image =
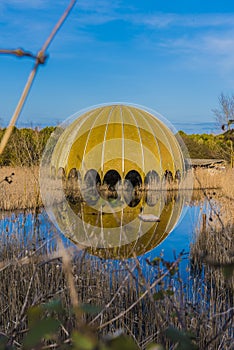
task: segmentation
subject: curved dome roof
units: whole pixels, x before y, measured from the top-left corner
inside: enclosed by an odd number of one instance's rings
[[[182,178],[185,172],[184,159],[179,145],[176,138],[170,129],[160,120],[147,111],[133,106],[115,104],[95,108],[83,114],[65,128],[58,130],[59,137],[54,136],[47,145],[42,161],[40,176],[42,198],[47,212],[53,221],[67,237],[82,248],[86,247],[90,253],[108,258],[129,257],[135,253],[142,254],[156,246],[172,231],[179,219],[184,202],[184,197],[178,193],[168,192],[163,180],[168,173],[175,179],[179,172]],[[150,215],[159,218],[159,222],[145,222],[141,220],[139,214],[143,211],[144,216]],[[105,188],[107,178],[114,189],[116,195],[108,197],[109,187]],[[81,196],[77,202],[71,196],[71,192]],[[58,176],[61,170],[68,179]],[[75,189],[68,186],[74,182]],[[51,176],[55,170],[55,176]],[[132,186],[128,187],[130,181]]]
[[[184,163],[182,154],[176,138],[168,127],[161,121],[148,112],[133,106],[121,105],[109,105],[96,108],[89,111],[82,115],[67,127],[59,139],[52,156],[51,164],[55,167],[56,171],[60,168],[64,169],[67,177],[72,168],[78,169],[83,179],[88,169],[96,169],[102,181],[105,174],[110,170],[116,170],[123,179],[128,172],[134,169],[138,171],[142,178],[150,171],[154,170],[162,178],[166,171],[170,171],[173,177],[177,171],[184,172]]]

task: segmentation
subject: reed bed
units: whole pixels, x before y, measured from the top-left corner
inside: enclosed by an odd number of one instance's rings
[[[33,166],[29,167],[0,167],[0,209],[5,210],[32,209],[42,205],[39,186],[39,166]],[[192,198],[195,200],[204,198],[204,189],[208,195],[213,195],[214,191],[216,196],[222,197],[225,196],[229,199],[234,199],[234,186],[232,185],[234,180],[234,172],[231,168],[221,169],[207,169],[199,168],[194,170],[193,171],[193,177],[194,182],[193,187],[194,189]],[[66,186],[66,190],[67,194],[71,193],[78,200],[82,200],[76,183],[73,178]],[[104,198],[113,196],[113,191],[110,191],[104,184],[100,190]],[[165,183],[165,190],[178,190],[178,182],[173,182],[171,183]],[[11,184],[4,180],[5,178],[10,176],[13,173]],[[144,189],[140,189],[139,196],[144,195]],[[49,184],[51,180],[47,182]]]
[[[193,334],[195,343],[202,349],[231,349],[233,344],[230,317],[233,310],[233,290],[230,281],[225,279],[221,269],[207,263],[203,264],[204,253],[210,248],[213,254],[212,258],[216,259],[217,249],[216,244],[219,239],[224,239],[220,242],[228,257],[231,247],[231,242],[225,237],[223,233],[215,238],[215,231],[208,241],[209,229],[206,233],[199,236],[196,244],[192,247],[187,281],[183,281],[180,274],[180,268],[176,268],[165,276],[151,289],[152,284],[168,271],[160,257],[154,262],[149,262],[146,267],[141,266],[136,259],[120,261],[98,259],[78,250],[72,246],[68,247],[66,251],[70,257],[71,263],[70,270],[77,299],[80,305],[87,304],[98,308],[98,315],[82,314],[82,322],[99,330],[99,337],[103,337],[107,334],[114,334],[121,330],[132,337],[139,349],[145,349],[152,341],[162,344],[167,349],[174,347],[165,335],[165,330],[170,326]],[[70,287],[64,266],[65,257],[63,252],[59,248],[59,238],[54,230],[48,227],[51,231],[49,237],[45,238],[38,228],[41,218],[34,214],[33,219],[34,224],[26,236],[22,237],[23,223],[19,215],[15,215],[11,221],[11,233],[1,232],[1,246],[0,276],[1,280],[0,315],[0,322],[1,332],[8,338],[8,344],[13,344],[17,348],[21,348],[23,339],[28,329],[28,309],[33,306],[45,304],[52,300],[60,300],[63,312],[59,315],[60,331],[56,339],[56,348],[69,340],[76,326],[76,318],[73,312]],[[231,256],[227,260],[222,258],[221,262],[230,262]],[[219,256],[223,258],[223,251],[219,251]],[[145,298],[140,298],[145,292]]]
[[[33,166],[31,167],[4,167],[0,168],[0,209],[5,210],[31,209],[35,208],[42,205],[40,197],[40,192],[38,182],[39,170],[39,166]],[[9,183],[6,178],[13,181]]]
[[[24,196],[20,203],[23,208],[27,207],[26,202],[30,199],[33,211],[28,211],[2,214],[0,242],[0,278],[1,282],[0,303],[0,343],[3,336],[7,339],[8,349],[11,345],[21,350],[23,340],[28,331],[28,311],[32,306],[44,305],[53,300],[60,300],[62,312],[56,315],[60,323],[60,330],[54,343],[43,342],[39,348],[59,348],[70,344],[71,335],[77,327],[77,318],[74,312],[74,304],[97,307],[97,314],[81,313],[78,317],[85,326],[91,325],[100,338],[122,331],[133,339],[138,349],[146,349],[151,342],[162,344],[165,349],[175,349],[176,345],[166,336],[166,331],[170,325],[186,334],[193,334],[193,343],[200,349],[216,350],[221,349],[228,350],[233,348],[233,332],[232,325],[234,308],[233,303],[233,233],[234,229],[233,214],[233,169],[228,169],[224,172],[217,171],[211,177],[209,171],[202,169],[195,172],[199,196],[194,199],[207,204],[205,220],[202,227],[198,229],[188,258],[187,277],[182,279],[179,262],[164,262],[162,255],[152,262],[145,262],[142,266],[136,258],[120,261],[102,259],[93,257],[71,245],[64,249],[60,247],[60,237],[55,229],[49,226],[41,230],[43,219],[38,208],[38,200],[33,202],[30,192],[30,187],[34,194],[38,194],[36,184],[38,169],[7,168],[8,172],[1,168],[3,178],[14,171],[15,192],[22,193],[23,185],[30,183],[31,187],[25,185]],[[3,187],[12,191],[7,200],[13,200],[14,187],[6,182]],[[176,263],[172,274],[168,271],[172,263]],[[12,205],[15,209],[19,203],[16,199]]]

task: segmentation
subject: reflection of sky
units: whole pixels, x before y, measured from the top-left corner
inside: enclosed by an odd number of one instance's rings
[[[176,227],[167,237],[163,242],[149,252],[139,257],[139,260],[144,272],[147,275],[150,269],[148,265],[145,261],[146,257],[150,261],[161,254],[163,251],[163,256],[165,260],[174,261],[174,253],[177,257],[182,250],[189,254],[190,245],[193,240],[198,225],[200,221],[203,209],[198,205],[185,208],[186,212],[182,219]],[[23,213],[8,215],[4,220],[0,220],[0,232],[1,234],[6,232],[6,226],[9,233],[8,234],[14,233],[12,234],[18,233],[23,240],[27,241],[35,235],[44,239],[51,238],[55,229],[48,219],[48,218],[44,211],[43,213],[39,215],[36,222],[35,216],[29,213],[25,216]],[[186,258],[180,263],[182,276],[185,276],[186,268],[188,261]],[[61,235],[63,241],[66,246],[73,245],[68,239]],[[110,266],[118,268],[118,261],[110,260]],[[48,242],[47,248],[55,243]],[[39,239],[38,244],[42,243],[41,239]],[[98,258],[92,257],[95,261]],[[129,259],[129,263],[133,260]]]
[[[185,208],[186,212],[184,216],[181,221],[176,227],[167,237],[161,244],[143,256],[152,259],[160,254],[160,252],[164,251],[164,255],[165,259],[173,259],[173,250],[178,254],[184,249],[187,253],[189,250],[189,246],[194,236],[194,232],[199,221],[200,207],[196,206],[191,206],[193,207]]]
[[[140,257],[141,260],[146,258],[150,260],[160,255],[163,250],[165,259],[172,260],[174,252],[178,255],[183,249],[188,253],[190,243],[193,239],[195,230],[200,218],[201,212],[200,206],[192,206],[184,209],[186,212],[184,216],[182,213],[182,219],[176,227],[167,237],[163,242],[153,249]],[[44,211],[36,218],[32,213],[28,213],[26,216],[21,212],[3,216],[6,219],[0,221],[0,232],[6,232],[6,227],[9,234],[17,233],[23,237],[27,236],[28,240],[35,233],[42,238],[50,237],[56,230],[49,221],[46,213]],[[62,239],[66,245],[69,244],[69,240],[62,235]]]
[[[176,227],[167,237],[164,241],[152,250],[144,255],[140,257],[141,266],[145,269],[151,269],[145,264],[145,259],[152,261],[156,257],[160,256],[161,253],[163,253],[163,258],[169,261],[173,261],[175,254],[177,257],[181,251],[184,250],[184,252],[189,253],[191,243],[194,239],[197,228],[200,222],[202,212],[202,208],[198,205],[194,206],[190,206],[184,209],[186,212],[182,219]],[[187,259],[183,259],[180,265],[180,269],[182,276],[185,276],[186,268],[188,261]],[[185,257],[189,256],[186,254]]]

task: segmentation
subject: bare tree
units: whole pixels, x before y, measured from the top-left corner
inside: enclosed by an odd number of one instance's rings
[[[233,124],[234,122],[234,94],[230,95],[224,95],[224,93],[220,93],[222,94],[219,97],[219,108],[215,109],[212,110],[218,123],[222,129],[223,130],[228,129],[226,130],[230,130],[232,122]]]
[[[221,127],[224,132],[225,130],[224,137],[225,141],[226,139],[226,144],[228,152],[230,155],[230,161],[232,169],[234,166],[234,148],[233,144],[234,138],[233,139],[234,129],[231,127],[234,123],[234,94],[230,95],[224,95],[222,92],[219,98],[219,108],[217,109],[212,110],[215,115],[216,119]]]

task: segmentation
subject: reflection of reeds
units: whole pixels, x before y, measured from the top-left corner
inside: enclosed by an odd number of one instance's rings
[[[234,180],[234,171],[231,169],[220,170],[212,169],[205,169],[199,168],[193,171],[194,175],[193,178],[195,183],[189,183],[193,180],[191,175],[185,183],[179,184],[178,181],[169,181],[159,185],[158,183],[149,188],[143,186],[134,190],[136,198],[140,198],[146,196],[147,193],[161,191],[174,191],[186,189],[185,191],[190,192],[194,186],[193,196],[193,200],[205,198],[203,191],[206,190],[209,195],[213,195],[214,191],[216,196],[223,196],[227,199],[234,199],[234,188],[233,184]],[[7,176],[13,172],[15,173],[12,184],[3,181],[0,185],[0,208],[4,210],[11,210],[18,209],[33,208],[37,205],[42,205],[40,197],[40,193],[38,179],[39,169],[35,166],[33,167],[6,167],[0,168],[0,180],[3,180]],[[65,187],[65,193],[69,200],[76,202],[82,200],[81,192],[77,180],[72,178],[64,183]],[[118,190],[111,190],[107,185],[97,186],[97,191],[104,199],[115,198],[119,195]],[[48,190],[49,192],[51,182],[58,182],[58,187],[61,186],[61,180],[48,179]]]
[[[182,282],[179,270],[175,269],[152,288],[151,286],[164,273],[159,257],[152,266],[144,269],[134,260],[119,263],[91,258],[85,253],[74,255],[74,251],[67,250],[72,257],[69,278],[73,278],[72,291],[77,294],[79,302],[99,306],[101,310],[91,325],[100,329],[100,335],[120,329],[134,337],[140,348],[144,348],[153,340],[163,344],[168,349],[170,345],[164,334],[165,329],[170,325],[192,332],[200,349],[219,349],[221,344],[223,349],[231,349],[231,324],[229,320],[233,305],[231,288],[227,289],[224,279],[219,276],[219,280],[214,278],[214,271],[208,265],[199,270],[197,265],[193,262],[189,281]],[[61,331],[56,340],[58,344],[69,338],[77,322],[71,307],[74,303],[71,298],[71,293],[66,270],[63,266],[63,251],[57,248],[56,242],[51,246],[42,240],[41,236],[28,233],[28,239],[17,234],[19,227],[19,219],[16,215],[13,221],[13,231],[12,235],[5,234],[1,236],[0,254],[1,258],[0,271],[1,286],[0,309],[0,317],[1,331],[7,335],[10,341],[20,344],[28,326],[27,321],[27,309],[31,306],[45,303],[52,299],[59,298],[64,308],[63,313],[58,316],[61,323]],[[84,323],[89,323],[95,318],[91,315],[83,314],[82,319]]]
[[[84,323],[92,322],[93,316],[85,314],[74,316],[72,307],[77,304],[74,292],[78,295],[77,299],[81,304],[85,303],[99,306],[102,310],[92,325],[100,329],[101,335],[120,329],[134,337],[139,347],[144,349],[153,339],[167,348],[171,346],[165,336],[164,331],[170,325],[193,333],[199,348],[211,350],[222,349],[227,350],[232,348],[233,293],[233,279],[229,278],[232,272],[233,252],[233,171],[216,172],[212,175],[215,180],[209,181],[209,170],[196,170],[198,192],[201,200],[208,203],[206,221],[191,248],[191,253],[189,278],[183,282],[178,269],[171,273],[152,289],[152,294],[146,293],[150,288],[150,284],[162,275],[162,268],[156,263],[147,270],[141,270],[135,260],[117,263],[90,257],[85,253],[74,256],[65,267],[63,260],[66,258],[61,250],[57,250],[57,243],[48,244],[38,231],[39,221],[34,217],[35,224],[31,232],[22,231],[25,224],[17,215],[10,221],[11,227],[3,226],[0,241],[0,276],[1,284],[0,307],[0,317],[1,331],[9,337],[9,341],[17,345],[21,343],[28,326],[27,311],[30,306],[41,304],[58,297],[64,308],[63,314],[58,315],[61,323],[61,331],[57,339],[58,344],[69,338],[77,323],[77,318],[81,317]],[[31,206],[39,206],[30,196],[30,188],[35,195],[37,168],[23,169],[1,169],[3,178],[14,170],[15,176],[12,184],[5,183],[1,190],[9,191],[7,200],[13,200],[12,207],[23,206],[23,200],[32,202]],[[17,191],[18,199],[14,201],[14,195]],[[120,316],[113,322],[114,315]],[[66,266],[68,266],[72,273],[68,273]],[[215,210],[220,214],[218,220]],[[24,197],[19,201],[19,194]],[[222,229],[219,219],[224,224]],[[74,251],[67,251],[71,256]],[[19,176],[21,181],[16,182]]]

